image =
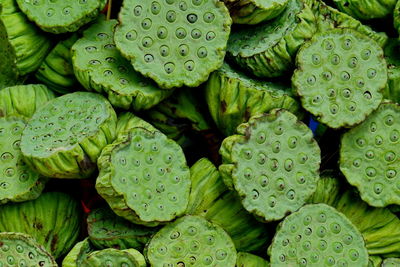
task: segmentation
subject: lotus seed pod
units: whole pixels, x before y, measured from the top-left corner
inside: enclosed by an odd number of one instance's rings
[[[396,4],[398,0],[365,0],[361,1],[355,0],[334,0],[334,2],[340,11],[344,12],[357,19],[366,20],[372,19],[383,18],[387,17],[392,14]]]
[[[40,84],[30,84],[28,85],[18,85],[4,88],[3,90],[0,90],[0,117],[14,115],[22,116],[28,119],[32,117],[35,112],[46,104],[50,100],[55,98],[55,94],[44,85]]]
[[[85,238],[85,239],[75,244],[75,245],[69,252],[65,257],[62,262],[62,267],[82,267],[83,262],[91,252],[95,250],[88,238]]]
[[[237,254],[234,244],[228,234],[219,226],[209,222],[204,218],[197,216],[185,216],[165,226],[156,234],[153,237],[147,245],[145,251],[146,258],[151,266],[219,266],[234,267],[236,262]]]
[[[159,131],[150,131],[144,128],[133,128],[126,134],[120,135],[114,143],[105,147],[98,161],[99,173],[96,183],[96,188],[99,194],[105,199],[116,214],[134,223],[149,226],[153,226],[170,221],[184,213],[188,203],[191,183],[189,168],[186,164],[186,160],[182,150],[173,140],[169,139]]]
[[[383,261],[381,267],[396,267],[400,266],[400,258],[388,258],[384,260]]]
[[[239,252],[237,255],[237,258],[236,267],[268,267],[270,266],[269,262],[258,256],[248,253],[243,252]]]
[[[136,128],[143,128],[151,132],[160,131],[157,129],[152,125],[146,121],[137,116],[132,113],[128,112],[121,112],[123,113],[119,113],[117,123],[117,129],[116,131],[118,136],[122,135],[126,135],[131,129]]]
[[[400,165],[398,164],[400,157],[400,121],[398,118],[400,114],[400,105],[387,102],[383,102],[376,111],[369,116],[365,121],[344,134],[341,141],[340,154],[340,169],[349,183],[356,187],[360,193],[361,198],[370,205],[376,207],[384,207],[391,204],[400,204]]]
[[[0,176],[0,205],[10,201],[15,202],[25,201],[37,198],[43,190],[47,180],[31,170],[23,161],[20,149],[20,141],[23,129],[25,128],[25,122],[21,117],[8,116],[10,117],[0,118],[0,170],[4,174]]]
[[[271,262],[271,267],[278,266],[354,266],[366,267],[368,264],[368,255],[362,236],[356,227],[342,214],[333,208],[325,204],[311,204],[303,207],[285,218],[278,226],[276,234],[268,251]]]
[[[238,24],[248,24],[252,25],[260,23],[264,21],[273,19],[283,12],[286,7],[288,3],[288,0],[275,0],[271,1],[261,0],[223,0],[230,12],[233,23]]]
[[[96,18],[101,10],[105,7],[107,0],[85,0],[63,1],[58,1],[46,0],[42,1],[38,0],[16,0],[21,11],[25,13],[28,18],[44,31],[56,34],[76,31],[82,26],[88,23]]]
[[[0,89],[7,86],[11,86],[17,84],[18,80],[18,72],[16,62],[16,56],[14,51],[11,45],[8,40],[7,33],[5,26],[0,18],[0,62],[3,62],[0,65]],[[0,7],[1,9],[1,2]]]
[[[238,125],[247,121],[251,117],[259,114],[266,113],[275,108],[284,108],[295,114],[301,115],[301,105],[293,96],[291,89],[281,84],[274,82],[268,82],[257,80],[250,78],[243,73],[234,69],[226,63],[218,70],[213,72],[210,77],[205,86],[205,92],[208,106],[212,117],[217,126],[222,133],[227,136],[234,134]]]
[[[158,229],[145,227],[141,225],[136,225],[129,222],[118,216],[108,207],[103,207],[91,211],[87,219],[89,239],[94,246],[99,249],[111,248],[122,249],[134,248],[139,250],[143,249],[145,244],[149,241],[151,237]]]
[[[273,221],[283,219],[289,212],[297,211],[315,191],[319,177],[320,151],[318,145],[314,139],[311,130],[291,113],[285,110],[274,110],[269,114],[264,114],[251,117],[249,122],[239,125],[237,130],[238,134],[227,138],[223,141],[220,151],[223,163],[219,168],[224,181],[230,188],[234,187],[241,198],[244,208],[262,221]]]
[[[30,236],[26,234],[10,232],[0,232],[0,266],[37,266],[56,267],[58,266],[56,262],[50,253],[46,251],[46,249],[38,243],[37,243],[35,239]]]
[[[369,260],[368,267],[382,267],[381,265],[383,260],[380,256],[369,256]]]
[[[313,36],[317,29],[316,19],[310,7],[302,0],[289,0],[287,7],[277,18],[270,22],[250,27],[243,27],[232,32],[228,42],[227,55],[243,68],[249,72],[259,77],[276,77],[281,76],[287,72],[294,64],[294,57],[298,49],[305,41]]]
[[[335,178],[335,174],[331,171],[326,171],[321,174],[321,179],[318,180],[316,190],[312,196],[308,199],[307,203],[313,204],[324,203],[331,206],[335,207],[336,204],[342,193],[341,186],[339,179]]]
[[[78,35],[73,33],[70,37],[57,43],[57,44],[49,53],[42,63],[35,75],[38,80],[45,84],[51,89],[62,94],[63,94],[75,91],[78,84],[78,82],[73,72],[72,59],[70,50],[72,46],[78,39]]]
[[[399,40],[394,38],[390,39],[388,43],[384,49],[385,57],[388,67],[388,81],[384,91],[383,92],[383,97],[396,103],[400,103],[400,58],[399,54],[400,48]]]
[[[41,109],[33,115],[23,133],[21,140],[21,149],[25,162],[36,171],[44,176],[58,178],[85,178],[91,175],[96,168],[97,159],[100,154],[103,147],[110,143],[114,140],[117,120],[116,114],[111,105],[104,97],[98,94],[87,92],[76,92],[61,96],[50,101]]]
[[[46,36],[37,28],[31,23],[28,20],[25,16],[19,9],[15,0],[1,0],[0,7],[0,17],[5,27],[8,38],[8,41],[13,50],[11,57],[14,53],[16,57],[16,66],[20,75],[25,75],[36,70],[46,56],[50,48],[51,44],[50,38]]]
[[[152,79],[161,87],[165,89],[186,86],[195,87],[206,81],[210,73],[221,66],[225,55],[225,50],[230,32],[231,20],[229,12],[223,3],[217,0],[203,1],[204,0],[182,1],[174,0],[160,1],[124,0],[119,17],[120,22],[115,31],[115,40],[117,47],[125,57],[130,60],[135,70]]]
[[[301,98],[303,107],[311,113],[321,122],[332,128],[351,127],[363,121],[371,112],[377,108],[382,100],[382,90],[385,86],[387,81],[387,66],[383,56],[383,52],[380,46],[370,38],[351,29],[336,29],[317,34],[308,43],[304,44],[297,54],[296,63],[297,67],[292,78],[293,86]]]
[[[116,48],[113,38],[113,30],[117,23],[117,20],[106,20],[102,15],[94,24],[83,33],[83,37],[76,42],[72,48],[72,60],[76,76],[81,84],[89,91],[96,91],[107,96],[112,105],[120,108],[137,110],[148,109],[157,104],[173,92],[170,90],[162,90],[150,79],[144,77],[133,69],[129,61],[124,58]]]
[[[81,266],[84,267],[112,266],[131,267],[146,267],[147,265],[144,256],[138,251],[134,249],[119,250],[113,248],[109,248],[103,250],[91,252],[83,262]]]
[[[46,248],[56,259],[65,254],[73,247],[77,240],[81,226],[81,211],[79,202],[67,194],[58,192],[48,192],[42,194],[38,199],[20,203],[10,203],[0,206],[0,231],[25,233],[31,235],[35,240]]]

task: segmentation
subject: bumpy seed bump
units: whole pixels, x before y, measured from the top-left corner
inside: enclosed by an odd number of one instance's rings
[[[134,249],[130,249],[120,250],[113,248],[106,249],[89,253],[82,263],[82,267],[89,266],[114,266],[127,267],[131,266],[136,267],[146,267],[147,265],[144,256],[138,251]]]
[[[95,164],[102,148],[107,144],[112,142],[115,136],[116,118],[115,112],[110,104],[105,98],[98,94],[86,92],[77,92],[75,93],[67,94],[49,101],[46,105],[33,115],[23,133],[21,140],[21,149],[25,162],[36,171],[41,174],[48,177],[63,178],[84,178],[89,176],[96,168]]]
[[[400,155],[400,142],[399,138],[400,120],[399,121],[400,107],[398,104],[383,102],[376,111],[371,114],[364,122],[344,134],[341,142],[340,159],[340,168],[343,173],[350,184],[356,186],[360,193],[362,199],[372,206],[379,207],[383,207],[392,204],[400,205],[400,188],[396,187],[400,180],[398,163]]]
[[[368,262],[368,253],[362,236],[358,229],[341,213],[335,209],[325,204],[311,204],[301,208],[296,212],[288,216],[279,224],[276,234],[268,251],[271,258],[271,266],[362,266],[366,267]],[[349,234],[354,241],[347,245],[342,238]],[[310,217],[310,223],[305,224],[304,219]],[[322,213],[325,219],[321,222],[320,218]],[[311,230],[311,234],[306,233]]]
[[[211,72],[219,68],[222,64],[230,31],[231,20],[227,9],[224,4],[217,0],[205,1],[170,1],[158,0],[152,1],[124,0],[120,15],[120,22],[115,31],[115,40],[117,47],[125,57],[130,60],[135,70],[152,79],[161,87],[165,89],[170,89],[184,85],[192,87],[197,86],[206,80]],[[183,46],[187,47],[184,52],[179,48]],[[199,56],[198,49],[202,51]]]
[[[96,18],[101,10],[104,8],[107,2],[106,0],[85,0],[63,1],[45,0],[41,1],[37,0],[16,0],[21,11],[25,13],[27,17],[43,30],[49,32],[57,34],[68,32],[75,32],[82,26],[88,23]]]
[[[151,266],[224,266],[231,267],[235,266],[237,256],[234,244],[229,236],[220,226],[211,223],[199,216],[186,216],[176,220],[176,221],[167,225],[154,235],[146,247],[145,252]]]
[[[116,214],[132,222],[149,226],[154,226],[160,223],[169,221],[184,213],[188,203],[190,187],[190,173],[182,149],[174,141],[169,139],[159,131],[153,131],[142,128],[133,128],[124,135],[120,135],[116,142],[104,148],[98,162],[100,173],[96,183],[96,189],[106,200]],[[160,168],[165,171],[159,172]],[[122,201],[124,205],[120,206]]]
[[[385,86],[387,81],[387,69],[386,62],[383,58],[383,51],[375,41],[353,30],[347,29],[336,29],[317,34],[300,49],[296,59],[297,68],[292,78],[292,84],[301,98],[303,107],[315,116],[323,123],[332,128],[351,127],[362,121],[374,110],[378,107],[382,99],[382,90]],[[315,52],[321,56],[321,64],[316,65],[311,62]],[[328,70],[331,74],[331,79],[325,79],[323,74]],[[357,59],[356,67],[349,66],[349,61]],[[337,93],[331,94],[332,89]]]
[[[223,141],[220,151],[223,161],[219,169],[227,185],[232,184],[241,197],[243,206],[250,212],[254,214],[261,220],[270,221],[282,219],[289,212],[293,212],[303,205],[316,189],[316,184],[319,178],[320,150],[312,135],[311,130],[298,120],[295,115],[285,110],[274,110],[269,114],[265,114],[252,117],[249,122],[239,125],[237,130],[239,134],[228,137]],[[267,162],[260,164],[258,157],[246,157],[246,152],[255,154],[262,153],[267,156]],[[261,133],[265,134],[268,141],[260,143],[257,138]],[[291,148],[291,142],[287,142],[295,137],[299,140],[295,148]],[[305,162],[297,155],[301,153],[309,156]],[[276,150],[275,143],[280,142],[280,149]],[[252,193],[257,191],[257,197]]]
[[[382,18],[386,17],[392,14],[394,8],[397,2],[396,0],[383,1],[381,0],[366,1],[344,0],[333,0],[338,8],[338,9],[350,15],[355,18],[363,20]]]

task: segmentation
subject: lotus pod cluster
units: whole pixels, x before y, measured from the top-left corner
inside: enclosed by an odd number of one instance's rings
[[[400,169],[398,164],[400,152],[400,122],[399,120],[400,108],[398,104],[385,102],[380,105],[378,109],[362,123],[344,134],[341,141],[340,154],[340,169],[345,176],[348,182],[357,188],[360,193],[361,198],[370,205],[376,207],[384,207],[390,204],[400,204]]]
[[[56,267],[58,266],[56,262],[49,252],[45,250],[45,248],[36,242],[36,240],[30,236],[26,234],[9,232],[0,232],[0,266],[37,266]]]
[[[124,0],[119,16],[120,22],[115,31],[115,43],[123,55],[130,60],[135,70],[152,79],[162,88],[169,89],[185,85],[192,87],[198,86],[207,79],[210,73],[221,66],[225,55],[225,50],[230,32],[231,20],[228,10],[222,2],[215,0],[206,1],[202,0],[186,1],[170,0],[164,1],[158,0],[154,1]]]
[[[42,0],[44,1],[34,0],[16,0],[21,11],[25,13],[28,18],[44,31],[56,34],[76,31],[82,26],[96,18],[99,13],[104,7],[107,1],[105,0],[84,0],[62,1]]]
[[[273,19],[283,12],[286,7],[288,3],[288,0],[275,0],[271,1],[263,0],[223,0],[229,10],[233,23],[238,24],[247,24],[252,25],[260,23],[269,20]]]
[[[396,4],[398,0],[365,0],[361,1],[351,0],[334,0],[335,5],[342,11],[358,19],[366,20],[380,18],[384,18],[392,14]]]
[[[244,73],[233,68],[227,63],[226,63],[218,70],[213,72],[210,76],[205,86],[207,103],[212,117],[217,126],[222,133],[227,136],[234,134],[238,125],[247,121],[251,117],[258,114],[266,113],[275,108],[283,108],[295,114],[301,115],[301,109],[300,104],[295,98],[290,87],[279,83],[256,80],[249,77]]]
[[[391,38],[388,43],[385,47],[384,52],[388,67],[388,81],[384,91],[383,92],[383,97],[396,103],[400,103],[400,58],[398,54],[400,48],[399,39]]]
[[[50,101],[42,108],[34,114],[24,130],[21,140],[21,151],[27,164],[39,173],[47,177],[62,178],[85,178],[92,174],[96,167],[96,161],[102,150],[106,145],[112,142],[115,137],[116,123],[116,114],[109,102],[102,96],[94,93],[86,92],[76,92],[61,96]]]
[[[81,210],[78,201],[67,194],[58,192],[45,192],[37,199],[20,203],[10,203],[0,206],[0,232],[13,232],[29,234],[39,243],[45,247],[56,259],[65,254],[74,246],[78,238],[81,225]]]
[[[0,91],[0,117],[15,115],[21,116],[27,119],[31,118],[35,112],[37,110],[44,106],[48,101],[55,98],[55,94],[44,85],[40,84],[29,84],[27,85],[17,85],[5,88]]]
[[[253,254],[248,253],[244,252],[240,252],[237,254],[237,258],[236,267],[270,267],[269,262],[260,257]]]
[[[219,168],[225,183],[231,189],[235,189],[241,197],[244,208],[253,214],[262,221],[271,221],[283,219],[286,214],[295,211],[302,206],[305,202],[314,192],[319,178],[320,150],[318,145],[314,139],[311,131],[308,127],[298,120],[296,116],[285,110],[274,110],[269,114],[264,114],[252,117],[249,122],[239,125],[237,129],[237,135],[230,136],[223,141],[220,150],[222,157],[223,163]]]
[[[99,17],[99,19],[88,29],[83,33],[83,37],[76,42],[72,48],[72,60],[75,74],[81,84],[89,91],[95,91],[105,94],[113,106],[125,109],[131,109],[135,110],[148,109],[157,104],[173,92],[170,90],[162,90],[150,79],[144,77],[135,71],[128,60],[124,58],[116,48],[113,38],[113,32],[114,28],[117,24],[117,20],[110,20],[106,21],[103,17]]]
[[[304,206],[294,213],[288,216],[279,224],[276,234],[268,251],[271,262],[271,267],[279,266],[367,266],[368,262],[368,255],[362,235],[354,225],[342,214],[332,207],[325,204],[312,204]]]
[[[159,228],[151,228],[140,225],[133,224],[116,215],[109,207],[101,207],[90,212],[87,219],[88,229],[88,233],[90,241],[96,248],[101,249],[109,248],[124,249],[133,248],[141,250],[151,237]]]
[[[317,118],[321,122],[332,128],[351,127],[363,121],[371,112],[377,108],[382,100],[382,91],[387,81],[387,67],[381,47],[374,41],[368,37],[350,29],[335,29],[314,35],[312,39],[299,50],[296,59],[297,68],[292,77],[293,86],[301,98],[303,107]]]
[[[286,73],[294,64],[294,58],[299,47],[308,39],[312,37],[317,30],[316,19],[310,6],[303,0],[289,0],[288,4],[284,11],[276,18],[273,21],[255,26],[238,29],[230,34],[227,50],[227,55],[240,66],[256,76],[261,77],[279,77]]]
[[[233,242],[227,233],[219,226],[209,222],[204,218],[197,216],[185,216],[165,226],[158,232],[154,236],[147,245],[145,250],[145,254],[151,266],[165,266],[169,267],[178,266],[219,266],[234,267],[236,262],[237,253]]]
[[[16,56],[14,51],[11,45],[8,41],[6,29],[4,23],[0,20],[0,62],[4,62],[0,66],[0,89],[6,86],[11,86],[16,84],[18,79],[18,74],[16,62]],[[0,7],[1,9],[1,4]]]

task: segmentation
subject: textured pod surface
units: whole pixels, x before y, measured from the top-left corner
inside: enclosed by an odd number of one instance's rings
[[[344,134],[341,141],[340,156],[340,169],[349,183],[357,187],[360,193],[361,198],[371,206],[382,207],[392,204],[400,205],[400,118],[400,106],[397,104],[383,102],[377,110],[373,113],[362,123]]]
[[[26,234],[10,232],[0,232],[0,266],[37,266],[56,267],[58,266],[54,259],[49,252],[46,251],[44,247],[37,243],[35,239],[30,236]]]
[[[243,252],[239,252],[237,255],[237,258],[236,267],[268,267],[270,266],[269,262],[258,256],[248,253]]]
[[[103,147],[112,142],[115,136],[116,122],[116,114],[109,102],[99,94],[86,92],[76,92],[61,96],[50,101],[41,109],[35,113],[25,129],[21,141],[21,148],[25,161],[36,171],[45,176],[57,178],[84,178],[89,176],[95,170],[97,158],[100,154]]]
[[[305,40],[310,39],[317,30],[316,19],[310,7],[302,0],[289,0],[287,7],[277,18],[270,22],[250,27],[243,27],[232,32],[229,38],[227,52],[229,57],[249,72],[259,77],[274,77],[281,76],[294,65],[294,57],[299,47],[303,44]]]
[[[44,85],[40,84],[32,84],[28,85],[18,85],[4,88],[3,90],[0,90],[0,117],[14,115],[20,115],[28,119],[32,117],[36,110],[44,106],[47,102],[55,97],[54,93],[50,90]]]
[[[81,241],[76,243],[74,246],[65,257],[62,262],[62,267],[82,267],[82,264],[89,254],[95,250],[88,238],[85,238],[85,239]]]
[[[138,251],[134,249],[118,250],[113,248],[109,248],[103,250],[91,252],[87,257],[82,263],[81,267],[93,267],[106,266],[137,267],[146,267],[147,265],[144,256]]]
[[[234,244],[229,236],[220,226],[210,223],[205,219],[198,216],[186,216],[176,220],[176,221],[165,226],[154,236],[148,244],[145,250],[145,254],[151,266],[165,266],[169,267],[178,266],[219,266],[234,267],[236,262],[237,254]]]
[[[0,231],[11,232],[19,232],[31,235],[36,241],[42,245],[56,258],[66,254],[73,246],[77,240],[81,226],[81,211],[79,202],[65,193],[53,192],[48,192],[43,194],[37,199],[21,203],[11,203],[0,206]]]
[[[64,1],[42,0],[16,0],[20,9],[25,13],[30,20],[36,23],[42,30],[56,34],[68,32],[75,32],[82,26],[96,18],[99,13],[104,7],[107,1],[105,0],[76,0]]]
[[[295,114],[301,114],[299,101],[294,98],[291,88],[275,82],[269,82],[252,79],[245,74],[234,69],[226,63],[218,70],[213,72],[210,77],[205,86],[205,91],[207,103],[212,117],[217,126],[222,133],[227,136],[234,134],[238,125],[247,121],[251,117],[259,114],[266,113],[275,108],[283,108]]]
[[[158,131],[153,132],[140,127],[132,129],[119,137],[116,142],[104,148],[98,162],[100,172],[96,182],[96,188],[99,194],[105,199],[116,214],[134,223],[153,226],[170,221],[183,214],[187,206],[191,184],[189,168],[186,164],[186,160],[182,150],[175,142]]]
[[[0,18],[0,62],[3,62],[0,65],[0,89],[7,86],[11,86],[17,84],[18,78],[18,72],[16,62],[16,57],[15,52],[12,47],[8,39],[7,32],[3,22],[2,22]],[[1,9],[1,3],[0,6]]]
[[[383,261],[381,267],[395,267],[400,266],[400,258],[388,258],[384,260]]]
[[[47,180],[41,177],[27,166],[23,160],[20,148],[20,141],[23,129],[25,128],[25,122],[22,118],[11,116],[0,119],[0,173],[3,173],[0,177],[0,205],[10,201],[15,202],[19,202],[34,199],[38,197],[42,191]]]
[[[333,208],[325,204],[314,204],[304,206],[296,212],[286,217],[278,226],[276,234],[268,251],[271,258],[271,266],[339,266],[353,266],[366,267],[368,264],[368,254],[362,236],[356,227],[342,214]]]
[[[101,16],[91,27],[84,32],[83,37],[76,42],[72,48],[72,60],[76,76],[82,85],[89,91],[95,91],[105,94],[113,106],[125,109],[131,109],[136,110],[147,109],[157,104],[173,92],[170,90],[162,90],[150,79],[144,77],[139,73],[135,71],[128,60],[124,58],[116,48],[113,38],[113,32],[114,28],[117,24],[117,20],[106,20]]]
[[[340,10],[350,15],[355,18],[365,20],[371,19],[384,18],[392,14],[394,8],[398,0],[334,0],[334,2],[338,8]]]
[[[116,27],[115,40],[117,47],[126,58],[130,59],[135,70],[152,79],[159,84],[162,88],[169,89],[176,87],[187,86],[194,87],[199,85],[206,80],[211,72],[219,68],[222,64],[230,31],[231,20],[227,9],[222,2],[215,0],[206,1],[202,0],[184,1],[173,0],[161,1],[124,0],[119,17],[121,24]]]
[[[91,211],[87,219],[89,239],[93,245],[100,249],[110,248],[123,249],[133,248],[141,250],[151,237],[159,228],[150,228],[133,224],[116,215],[109,207],[103,207]]]
[[[398,39],[392,38],[394,39],[389,39],[388,43],[384,49],[385,58],[387,62],[388,68],[388,81],[384,91],[383,90],[383,95],[384,99],[387,99],[400,104],[400,58],[399,54],[400,48],[400,44]]]
[[[299,50],[296,59],[297,68],[292,77],[293,86],[301,98],[303,107],[315,116],[321,122],[332,128],[351,127],[363,121],[371,112],[377,108],[382,100],[382,91],[387,81],[387,67],[381,47],[370,38],[351,29],[336,29],[317,34]]]
[[[125,136],[127,132],[134,128],[144,128],[149,131],[154,132],[159,130],[157,129],[152,125],[146,121],[137,116],[132,113],[128,112],[122,112],[118,114],[117,126],[117,130],[116,131],[118,136],[124,135]]]
[[[311,130],[304,124],[297,120],[296,116],[286,110],[276,110],[271,113],[252,117],[248,123],[241,124],[237,130],[239,134],[228,137],[223,141],[220,151],[223,163],[219,168],[224,181],[231,189],[235,189],[242,199],[242,203],[246,210],[253,214],[262,221],[271,221],[283,219],[288,213],[295,211],[302,206],[305,202],[314,192],[319,178],[320,152],[318,145],[314,139]]]

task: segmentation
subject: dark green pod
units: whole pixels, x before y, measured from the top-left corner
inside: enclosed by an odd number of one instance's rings
[[[87,258],[89,254],[95,250],[95,249],[89,240],[89,238],[85,238],[85,239],[81,241],[76,243],[74,246],[65,257],[62,262],[62,267],[82,267],[83,261]]]
[[[16,57],[15,52],[12,47],[8,40],[7,32],[4,24],[0,18],[0,62],[3,62],[0,65],[0,90],[5,87],[14,85],[18,83],[18,72],[16,62]],[[0,6],[1,9],[1,3]]]

